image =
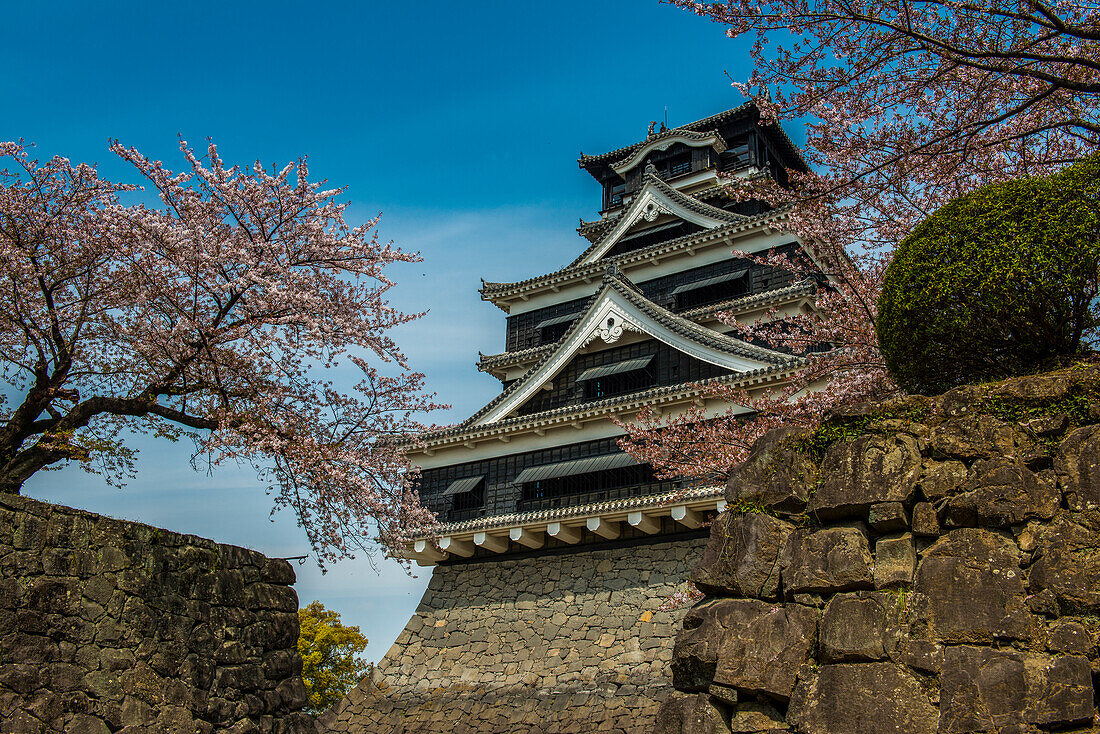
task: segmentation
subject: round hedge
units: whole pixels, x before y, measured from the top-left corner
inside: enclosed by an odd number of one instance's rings
[[[876,325],[880,346],[892,376],[906,391],[933,395],[958,385],[1027,372],[1057,357],[1082,350],[1083,336],[1098,323],[1095,307],[1100,259],[1100,157],[1098,153],[1052,176],[1023,179],[985,187],[953,200],[923,222],[900,244],[884,278]]]

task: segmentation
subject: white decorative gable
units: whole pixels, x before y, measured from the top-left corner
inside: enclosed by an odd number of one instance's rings
[[[744,219],[744,217],[703,203],[677,192],[659,179],[656,175],[647,173],[645,184],[635,197],[614,228],[595,246],[573,265],[589,264],[598,260],[640,222],[653,222],[664,213],[709,229]]]
[[[647,156],[656,151],[663,151],[678,143],[690,147],[711,147],[719,154],[726,149],[725,141],[715,132],[701,133],[685,130],[676,130],[658,136],[640,147],[631,155],[624,160],[611,166],[612,170],[621,175],[639,165]]]
[[[701,360],[737,372],[747,372],[775,366],[777,360],[788,360],[787,356],[754,347],[687,321],[650,302],[643,308],[633,301],[644,300],[640,294],[629,297],[606,282],[603,288],[580,318],[551,353],[540,362],[512,388],[473,421],[472,426],[491,424],[509,416],[551,382],[581,350],[598,339],[608,344],[616,343],[626,332],[634,331],[655,338],[684,353]]]

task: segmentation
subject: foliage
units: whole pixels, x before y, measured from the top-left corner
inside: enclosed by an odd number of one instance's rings
[[[704,405],[694,405],[677,414],[661,415],[645,408],[631,421],[615,420],[625,433],[619,444],[638,460],[652,464],[662,478],[686,477],[699,484],[723,483],[730,469],[743,462],[756,439],[774,428],[793,425],[814,428],[829,410],[864,400],[889,397],[897,392],[880,355],[873,327],[882,273],[880,266],[869,266],[863,273],[849,262],[837,261],[838,286],[820,291],[816,300],[818,312],[779,319],[772,314],[752,324],[739,323],[729,313],[720,317],[735,328],[731,334],[806,356],[803,365],[794,367],[779,386],[761,390],[714,382],[704,387],[705,396],[732,406],[716,414]],[[768,255],[759,261],[801,274],[807,277],[816,272],[816,264]]]
[[[958,385],[1031,371],[1055,357],[1073,354],[1095,340],[1098,313],[1094,302],[1100,288],[1100,154],[1052,176],[1030,178],[987,186],[953,201],[923,222],[901,243],[886,274],[879,306],[878,337],[892,375],[906,390],[935,394]]]
[[[332,707],[373,668],[370,664],[356,657],[369,644],[357,626],[346,626],[341,623],[339,613],[326,609],[320,601],[314,601],[298,611],[300,627],[297,649],[303,661],[302,675],[309,695],[308,713],[318,714]]]
[[[764,200],[782,212],[781,226],[800,238],[831,285],[819,292],[818,312],[789,319],[772,313],[749,325],[724,318],[743,334],[801,353],[811,345],[831,345],[831,350],[807,354],[807,366],[771,392],[705,387],[706,396],[731,402],[735,407],[718,416],[699,407],[671,417],[643,411],[634,423],[625,423],[624,449],[655,466],[662,474],[715,482],[744,458],[754,439],[778,424],[816,426],[827,409],[893,394],[898,388],[888,376],[875,331],[878,295],[894,248],[919,223],[950,200],[988,184],[1050,173],[1090,153],[1100,141],[1100,11],[1093,5],[1070,3],[910,0],[855,4],[840,0],[733,0],[723,3],[669,1],[726,26],[729,37],[752,36],[753,75],[733,85],[756,102],[767,125],[784,118],[801,118],[807,125],[805,156],[810,172],[788,171],[789,188],[767,178],[729,179],[728,190],[737,200]]]
[[[5,277],[0,294],[0,370],[8,387],[0,407],[0,491],[15,493],[34,472],[75,462],[118,483],[132,473],[133,452],[119,438],[127,431],[146,432],[172,440],[188,435],[197,442],[196,454],[212,465],[228,460],[252,463],[275,494],[276,507],[292,507],[321,561],[348,555],[374,532],[384,548],[394,548],[435,522],[408,485],[408,463],[394,439],[421,430],[413,415],[436,407],[422,392],[423,376],[410,368],[388,331],[419,316],[395,311],[384,296],[394,283],[383,273],[387,265],[419,259],[377,239],[374,219],[356,228],[346,223],[340,189],[325,189],[309,179],[305,160],[267,171],[258,163],[246,169],[224,165],[213,143],[200,158],[183,140],[179,146],[189,169],[180,174],[116,142],[111,148],[161,200],[158,208],[120,203],[119,193],[135,188],[102,180],[93,167],[56,157],[40,165],[19,143],[0,144],[7,167],[0,174],[0,259]],[[347,362],[359,381],[350,392],[340,392],[325,378]]]

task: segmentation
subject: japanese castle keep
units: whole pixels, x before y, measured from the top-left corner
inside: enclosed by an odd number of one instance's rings
[[[605,154],[580,157],[578,165],[601,185],[600,217],[580,225],[583,252],[561,270],[512,283],[484,282],[481,297],[508,314],[504,351],[480,356],[477,368],[501,380],[502,393],[461,424],[426,435],[413,460],[421,469],[420,497],[443,522],[440,537],[418,540],[408,555],[433,573],[419,608],[374,673],[323,719],[330,732],[645,732],[651,728],[658,707],[671,685],[668,669],[675,628],[685,611],[659,608],[682,585],[705,545],[705,518],[723,507],[722,486],[685,488],[661,479],[619,449],[613,417],[629,418],[645,405],[668,415],[705,399],[699,384],[734,384],[762,390],[782,383],[799,364],[795,357],[729,336],[715,314],[728,311],[749,322],[774,309],[786,313],[810,309],[817,282],[734,257],[732,252],[790,251],[801,246],[782,229],[782,213],[727,198],[718,175],[786,177],[785,171],[806,166],[780,128],[764,124],[752,103],[679,127],[650,132],[644,139]]]

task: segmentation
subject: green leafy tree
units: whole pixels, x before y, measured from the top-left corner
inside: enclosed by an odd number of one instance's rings
[[[906,391],[936,394],[957,385],[1031,371],[1062,357],[1093,348],[1097,342],[1100,251],[1100,153],[1052,175],[993,184],[953,200],[916,227],[898,248],[885,274],[878,309],[877,334],[890,374]]]
[[[308,713],[318,714],[330,708],[340,701],[345,694],[370,672],[372,665],[355,656],[366,648],[368,642],[357,626],[346,626],[341,623],[339,613],[327,609],[318,601],[314,601],[307,606],[299,610],[300,630],[297,648],[303,662],[303,677],[309,696]]]

